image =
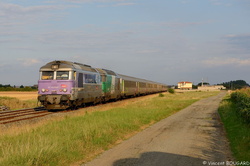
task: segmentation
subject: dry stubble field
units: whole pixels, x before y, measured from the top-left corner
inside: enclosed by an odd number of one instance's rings
[[[1,92],[0,93],[0,97],[12,97],[16,98],[20,100],[34,100],[32,99],[36,100],[37,99],[38,93],[37,91],[27,92],[11,91],[6,91],[8,92],[3,91]]]
[[[30,108],[37,107],[39,104],[37,100],[38,93],[37,92],[37,91],[28,92],[10,91],[0,91],[0,106],[4,106],[9,108],[11,110],[22,109],[26,108]]]

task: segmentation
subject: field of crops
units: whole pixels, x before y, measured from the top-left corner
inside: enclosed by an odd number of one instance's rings
[[[36,91],[28,92],[9,91],[8,91],[0,91],[0,106],[4,106],[10,108],[11,110],[18,109],[29,108],[36,107],[38,103],[37,102],[37,95],[38,95]]]

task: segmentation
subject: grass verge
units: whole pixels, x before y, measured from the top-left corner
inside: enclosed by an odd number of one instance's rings
[[[187,92],[182,94],[178,93],[173,94],[165,93],[163,97],[146,98],[142,101],[132,102],[128,105],[118,107],[105,111],[86,112],[84,116],[72,116],[68,115],[58,121],[50,121],[41,126],[17,132],[14,134],[8,134],[8,133],[0,135],[0,165],[22,165],[26,166],[33,165],[69,165],[73,163],[77,163],[79,164],[87,161],[103,151],[130,137],[144,128],[163,119],[197,101],[197,100],[217,94],[219,92]]]
[[[245,122],[242,118],[237,112],[237,108],[235,104],[231,101],[230,96],[227,96],[221,103],[219,109],[219,113],[224,124],[230,144],[230,145],[233,155],[237,161],[250,161],[249,157],[250,155],[250,125],[246,123]]]

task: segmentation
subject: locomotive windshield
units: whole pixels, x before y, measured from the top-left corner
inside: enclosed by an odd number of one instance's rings
[[[69,71],[42,71],[41,78],[41,80],[52,80],[54,79],[54,75],[55,75],[55,79],[58,80],[69,80]]]
[[[43,71],[42,74],[41,79],[44,80],[53,80],[53,78],[54,72],[52,71]]]
[[[56,78],[56,80],[68,80],[69,78],[69,71],[57,71]]]

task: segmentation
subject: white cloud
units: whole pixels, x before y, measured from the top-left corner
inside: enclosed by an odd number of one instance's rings
[[[18,4],[4,3],[0,2],[0,20],[1,28],[6,27],[8,28],[22,25],[33,24],[48,19],[53,18],[55,17],[55,13],[54,11],[58,10],[62,10],[69,7],[73,7],[72,6],[60,5],[57,4],[53,5],[44,5],[28,6],[16,5]]]
[[[194,21],[190,22],[178,21],[172,21],[164,22],[166,21],[156,22],[138,22],[130,23],[129,26],[135,26],[139,26],[141,28],[145,27],[150,28],[148,27],[153,28],[157,27],[162,28],[171,28],[175,29],[178,28],[195,27],[197,26],[211,24],[215,22],[212,20],[205,20],[203,21]],[[128,26],[129,25],[127,25],[123,23],[119,23],[124,26]]]
[[[126,1],[131,1],[131,0],[78,0],[78,1],[83,1],[84,2],[84,1],[90,1],[90,2],[102,2],[102,3],[106,3],[106,2],[126,2]],[[77,0],[76,0],[77,1]]]
[[[27,15],[38,13],[43,13],[48,11],[50,10],[61,9],[65,8],[63,6],[55,5],[49,5],[31,6],[27,7],[15,4],[7,3],[0,3],[0,12],[1,16],[12,17],[22,17],[22,16]],[[21,16],[19,15],[23,15]]]
[[[232,3],[230,3],[230,0],[209,0],[213,5],[218,5],[216,6],[220,5],[227,6],[232,6]]]
[[[131,6],[137,4],[135,3],[118,3],[114,5],[112,6]]]
[[[240,66],[250,66],[250,59],[245,59],[229,58],[212,58],[210,59],[204,60],[202,63],[210,67],[219,66],[233,65]]]
[[[122,2],[127,2],[127,1],[131,2],[131,0],[64,0],[64,1],[72,3],[97,3],[95,2],[100,3],[107,3]]]
[[[18,60],[21,65],[27,67],[34,66],[41,63],[41,61],[37,59],[33,58],[23,58],[25,59],[20,59]]]
[[[233,49],[234,53],[236,50],[237,52],[247,54],[247,56],[249,56],[250,50],[250,34],[230,34],[223,36],[223,40],[231,47],[231,52]]]

